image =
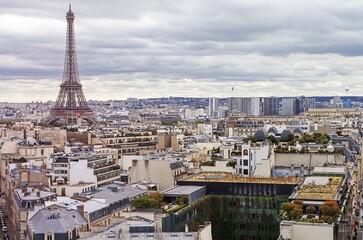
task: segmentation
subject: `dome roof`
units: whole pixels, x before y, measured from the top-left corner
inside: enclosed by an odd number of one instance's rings
[[[263,140],[267,138],[268,136],[268,135],[265,129],[259,129],[261,130],[257,130],[254,135],[254,137],[258,140]]]
[[[274,133],[276,135],[278,132],[276,127],[274,126],[273,126],[268,129],[268,133]]]
[[[302,130],[300,129],[302,128],[295,128],[293,132],[294,134],[297,133],[301,135],[302,137],[304,135]]]
[[[288,137],[289,134],[292,134],[291,130],[287,129],[285,129],[281,134],[281,140],[286,141]]]

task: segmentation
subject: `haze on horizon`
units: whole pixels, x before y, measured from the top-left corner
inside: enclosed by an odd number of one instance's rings
[[[150,1],[121,1],[113,0],[103,1],[73,1],[72,9],[75,14],[75,26],[79,72],[86,98],[98,100],[178,96],[201,97],[256,96],[345,95],[344,87],[350,87],[350,95],[361,95],[363,78],[363,17],[361,13],[363,2],[356,0],[345,2],[335,0],[318,2],[309,0],[302,2],[284,0],[276,1],[243,1],[233,0],[219,1],[213,0],[195,1],[191,0],[179,1],[156,0]],[[0,18],[0,101],[17,102],[56,100],[63,72],[66,31],[65,14],[68,10],[68,1],[27,1],[14,0],[1,2]]]

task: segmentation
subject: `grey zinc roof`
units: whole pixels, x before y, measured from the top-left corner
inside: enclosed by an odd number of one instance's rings
[[[300,129],[302,128],[295,128],[293,132],[294,134],[297,133],[303,136],[304,135],[302,130]]]
[[[286,140],[287,140],[289,134],[292,134],[291,130],[287,129],[285,129],[281,134],[281,140],[285,141]]]
[[[138,196],[144,196],[146,192],[142,190],[128,186],[119,186],[115,184],[111,184],[102,187],[102,190],[97,191],[93,192],[92,193],[94,199],[105,199],[105,203],[110,204],[117,202],[123,199],[132,199]],[[107,188],[110,186],[111,187],[118,187],[117,191],[113,192],[112,189]]]
[[[170,163],[170,168],[173,170],[180,168],[183,168],[184,166],[183,162],[179,161],[175,161],[177,162]]]
[[[261,130],[257,130],[254,135],[255,136],[257,140],[263,140],[267,138],[268,136],[268,135],[265,129],[259,129]]]
[[[268,133],[275,133],[275,136],[278,132],[278,131],[276,127],[274,126],[273,126],[268,129]]]
[[[189,185],[191,186],[177,186],[170,189],[164,191],[163,194],[166,195],[188,195],[201,189],[205,188],[205,186],[193,186]]]
[[[39,190],[35,188],[27,187],[25,192],[23,192],[21,188],[16,189],[14,190],[21,200],[37,200],[45,198],[57,197],[55,193],[51,191],[47,191]],[[37,196],[37,192],[41,193],[39,194],[41,195]]]
[[[80,213],[75,210],[60,208],[51,210],[47,208],[43,208],[37,212],[34,216],[29,219],[28,223],[30,228],[32,232],[37,233],[44,233],[50,231],[57,233],[67,233],[69,229],[74,229],[78,225],[85,225],[87,224],[86,220],[82,217]]]

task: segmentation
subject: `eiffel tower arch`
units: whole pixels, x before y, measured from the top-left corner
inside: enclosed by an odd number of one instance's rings
[[[79,76],[77,61],[74,26],[74,14],[71,9],[71,5],[69,5],[69,10],[66,15],[67,23],[66,46],[64,68],[63,77],[58,96],[49,116],[47,122],[51,124],[58,122],[66,124],[77,124],[80,120],[85,120],[90,123],[95,123],[94,114],[88,105],[82,89]]]

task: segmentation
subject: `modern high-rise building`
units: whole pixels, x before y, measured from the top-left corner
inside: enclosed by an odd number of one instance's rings
[[[246,116],[259,116],[260,108],[260,98],[256,97],[230,97],[232,98],[228,98],[228,109],[230,113],[233,112],[242,112],[246,114]]]
[[[274,116],[279,115],[279,98],[277,97],[267,97],[263,98],[263,112],[264,116]]]
[[[289,97],[284,97],[283,99],[282,97],[282,102],[281,115],[294,115],[295,113],[295,98]]]
[[[208,116],[212,118],[218,118],[219,116],[218,108],[219,104],[219,99],[214,97],[213,98],[209,98],[208,112]]]
[[[230,97],[230,99],[229,97],[227,101],[228,103],[228,110],[230,113],[233,112],[238,112],[242,111],[240,98],[238,97]]]
[[[75,16],[71,9],[71,5],[69,5],[69,10],[66,15],[67,23],[66,50],[64,68],[63,78],[58,96],[54,106],[51,110],[51,114],[48,118],[49,123],[61,122],[65,124],[80,124],[82,119],[92,123],[94,122],[94,114],[87,104],[80,81],[77,62],[76,48],[74,26],[74,22]]]
[[[302,102],[301,98],[297,97],[299,98],[295,98],[294,101],[294,114],[298,115],[299,114],[302,112],[303,112]]]
[[[338,96],[336,96],[330,101],[331,107],[338,108],[343,108],[343,103],[340,97]]]
[[[301,112],[304,111],[308,111],[308,109],[315,108],[316,108],[316,104],[315,99],[314,97],[309,97],[301,96],[300,99]]]
[[[250,98],[242,97],[244,98],[240,98],[241,104],[241,111],[239,112],[242,112],[246,114],[246,116],[250,116],[251,114],[251,98]]]
[[[259,116],[260,114],[260,98],[258,97],[252,97],[251,100],[251,116]]]

